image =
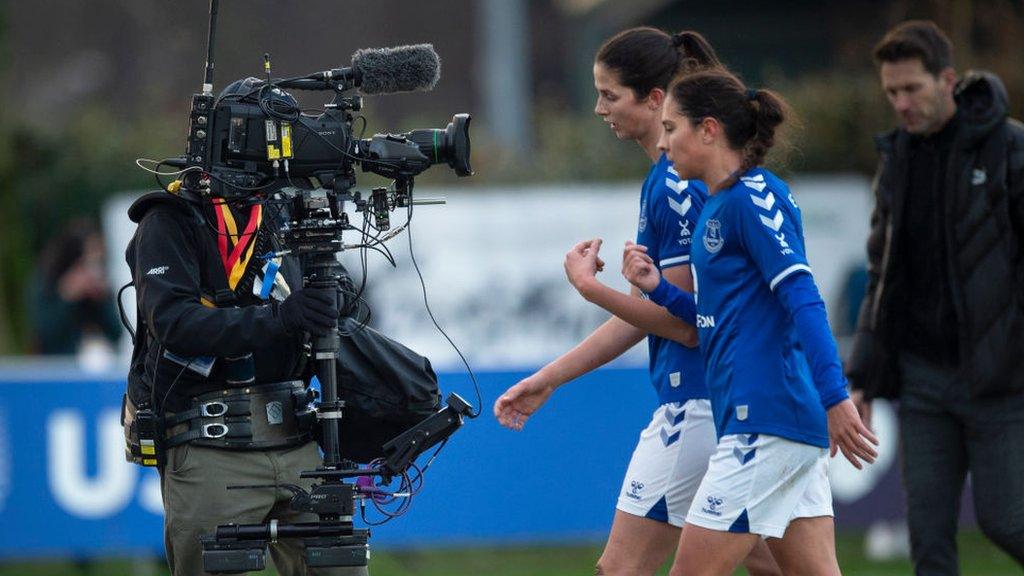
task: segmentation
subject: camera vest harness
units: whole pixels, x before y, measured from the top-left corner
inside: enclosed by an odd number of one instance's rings
[[[180,363],[182,372],[192,367],[204,368],[208,378],[215,362],[220,364],[217,381],[223,381],[223,388],[188,395],[188,407],[166,410],[163,402],[157,405],[156,382],[158,372],[146,372],[146,359],[153,357],[147,350],[157,343],[148,332],[141,314],[137,316],[138,330],[124,418],[129,460],[152,465],[155,459],[140,458],[136,406],[152,411],[160,424],[156,435],[163,450],[187,443],[220,448],[249,450],[288,447],[311,441],[316,418],[312,403],[316,396],[301,379],[267,383],[257,381],[254,356],[251,352],[236,356],[212,358],[182,358],[165,349],[155,360],[168,359]],[[216,250],[199,248],[200,267],[205,267],[200,279],[201,303],[208,308],[228,308],[268,299],[275,287],[287,294],[289,287],[278,271],[279,262],[272,258],[252,257],[271,251],[274,245],[269,233],[263,228],[264,207],[259,203],[242,209],[249,217],[241,228],[228,202],[216,198],[210,206],[217,222]],[[137,223],[151,209],[158,205],[172,205],[185,217],[196,236],[210,235],[211,227],[197,202],[162,192],[141,197],[128,212]],[[261,270],[265,270],[258,293],[252,288]],[[293,378],[302,372],[304,363],[298,362]],[[210,245],[199,241],[198,246]]]
[[[238,449],[261,449],[285,447],[305,443],[311,439],[315,415],[312,405],[314,393],[306,388],[302,380],[231,389],[208,393],[192,398],[192,409],[165,416],[164,423],[167,431],[165,445],[169,448],[188,443],[204,446]]]

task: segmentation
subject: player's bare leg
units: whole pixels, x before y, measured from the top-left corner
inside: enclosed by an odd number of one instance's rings
[[[750,576],[781,576],[783,573],[764,539],[760,539],[748,555],[743,561],[743,565]]]
[[[611,532],[604,550],[595,568],[595,574],[611,576],[622,575],[652,575],[664,564],[679,540],[680,529],[670,524],[633,515],[620,510],[616,510]]]
[[[669,576],[729,576],[758,544],[760,535],[746,533],[735,533],[713,530],[687,523],[683,529],[674,563]]]
[[[811,518],[802,518],[794,520],[790,523],[782,539],[769,539],[768,544],[777,562],[787,576],[840,576],[841,572],[836,558],[833,517],[828,516]]]

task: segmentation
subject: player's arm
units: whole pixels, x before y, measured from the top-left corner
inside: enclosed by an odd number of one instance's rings
[[[683,290],[662,276],[652,259],[646,254],[647,248],[642,245],[627,243],[623,256],[622,274],[634,287],[646,293],[651,301],[667,310],[673,316],[681,319],[687,323],[695,323],[697,315],[695,294]],[[692,285],[692,274],[689,279]]]
[[[596,278],[596,273],[603,265],[597,265],[601,239],[579,243],[566,255],[566,272],[569,280],[585,299],[601,307],[623,320],[647,333],[674,340],[692,348],[697,345],[696,328],[675,317],[662,307],[640,297],[640,292],[634,288],[628,295],[606,286]],[[675,266],[664,271],[666,279],[678,288],[692,292],[694,283],[687,266]]]
[[[798,337],[812,371],[813,381],[827,414],[832,456],[839,450],[858,469],[862,467],[861,461],[872,463],[878,455],[872,444],[877,445],[878,440],[859,416],[856,406],[847,393],[846,384],[834,339],[829,328],[825,307],[810,272],[799,272],[788,277],[776,287],[775,294],[794,322]]]
[[[501,424],[515,430],[520,430],[530,416],[540,408],[557,388],[615,359],[644,338],[645,332],[616,317],[612,317],[574,348],[510,388],[498,398],[494,405],[494,414]]]
[[[696,328],[669,313],[665,308],[641,297],[638,289],[633,287],[629,296],[600,283],[596,279],[583,285],[579,289],[584,298],[608,311],[632,325],[661,337],[674,340],[688,347],[696,347],[697,343]],[[692,293],[692,277],[687,266],[678,266],[662,271],[662,275],[671,285]]]
[[[638,343],[646,336],[645,332],[617,317],[612,317],[604,323],[575,347],[542,368],[533,376],[554,389],[608,363],[621,355]]]

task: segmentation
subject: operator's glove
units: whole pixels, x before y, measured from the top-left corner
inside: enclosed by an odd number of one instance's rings
[[[297,334],[305,331],[317,336],[324,336],[330,334],[331,330],[336,329],[339,312],[334,295],[334,289],[315,288],[307,287],[294,292],[281,303],[278,309],[279,316],[286,330],[290,333]]]

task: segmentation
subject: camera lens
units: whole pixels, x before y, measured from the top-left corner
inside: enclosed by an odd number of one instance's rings
[[[407,136],[429,160],[433,164],[445,162],[455,171],[458,176],[468,176],[474,174],[470,165],[470,157],[471,147],[469,133],[469,124],[472,116],[463,113],[454,115],[452,120],[445,129],[423,129],[410,131]]]

